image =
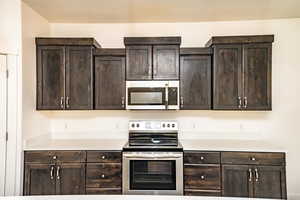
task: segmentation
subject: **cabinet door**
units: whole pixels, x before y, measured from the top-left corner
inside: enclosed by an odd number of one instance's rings
[[[223,196],[230,197],[252,197],[253,195],[253,172],[250,180],[249,166],[247,165],[223,165],[222,168],[222,187],[223,191],[222,192]]]
[[[218,110],[230,110],[241,109],[241,104],[240,104],[242,96],[242,72],[241,74],[242,66],[242,45],[218,45],[214,47],[214,52],[213,85],[213,91],[214,95],[213,102],[213,109]]]
[[[152,48],[151,44],[146,46],[127,46],[126,49],[126,80],[151,80],[152,78]]]
[[[165,80],[163,79],[170,80],[178,80],[179,78],[179,46],[177,45],[156,45],[154,46],[153,47],[153,79],[160,80]]]
[[[59,195],[70,195],[81,194],[85,194],[85,164],[83,163],[65,163],[58,165],[56,169],[56,194]]]
[[[25,164],[24,186],[24,195],[54,195],[56,194],[55,185],[55,178],[56,180],[55,173],[56,173],[54,165],[42,164]]]
[[[125,57],[116,57],[96,56],[95,59],[95,109],[111,109],[118,110],[125,109]]]
[[[244,66],[244,103],[243,108],[249,110],[271,110],[271,70],[272,54],[271,52],[272,48],[272,44],[249,44],[243,46]]]
[[[286,199],[286,190],[285,175],[285,171],[284,167],[280,166],[258,166],[253,170],[255,170],[254,187],[254,197],[257,198],[271,198],[282,199]]]
[[[71,46],[73,47],[66,47],[66,101],[65,99],[66,105],[66,109],[77,110],[86,110],[93,109],[93,76],[92,47]]]
[[[181,109],[187,110],[191,110],[210,109],[211,107],[211,56],[205,55],[197,55],[195,56],[181,56],[180,74],[181,94]]]
[[[37,49],[37,110],[57,110],[64,109],[65,84],[65,48],[60,46],[38,46]]]

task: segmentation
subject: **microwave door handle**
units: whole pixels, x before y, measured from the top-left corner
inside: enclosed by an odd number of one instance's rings
[[[168,95],[169,97],[168,92],[168,83],[166,83],[165,86],[165,108],[167,111],[168,107]]]

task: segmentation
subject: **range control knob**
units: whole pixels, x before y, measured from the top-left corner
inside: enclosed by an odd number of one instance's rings
[[[140,126],[138,122],[136,125],[137,128],[140,128],[138,127]]]
[[[134,128],[135,126],[134,122],[133,124],[132,122],[131,127]]]
[[[170,124],[168,124],[167,127],[170,128]]]
[[[163,122],[162,127],[165,128],[165,124]]]
[[[175,124],[172,124],[172,128],[175,128]]]

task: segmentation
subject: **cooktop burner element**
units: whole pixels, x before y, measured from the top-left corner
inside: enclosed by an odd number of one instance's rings
[[[173,150],[182,150],[182,146],[178,141],[178,125],[177,121],[172,121],[168,120],[164,121],[139,120],[129,121],[129,142],[124,146],[123,150],[146,150],[148,149],[153,151],[159,149],[168,150],[172,149]]]

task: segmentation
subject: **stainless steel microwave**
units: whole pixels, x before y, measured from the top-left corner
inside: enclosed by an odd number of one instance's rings
[[[135,110],[140,109],[145,110],[149,109],[164,110],[174,110],[179,109],[179,81],[126,81],[126,109],[131,110]]]

